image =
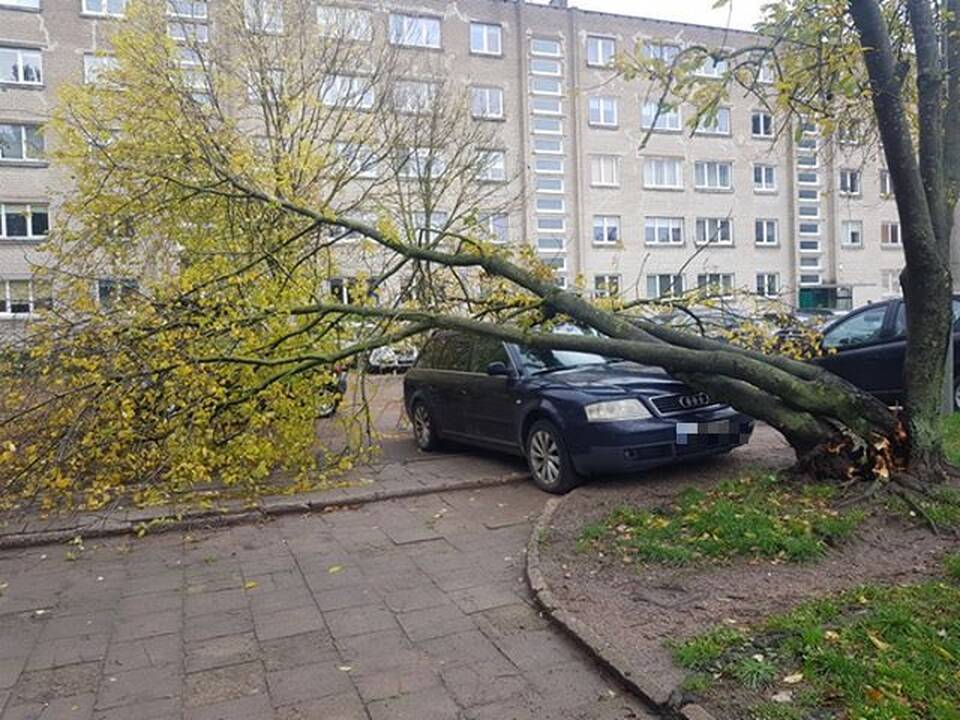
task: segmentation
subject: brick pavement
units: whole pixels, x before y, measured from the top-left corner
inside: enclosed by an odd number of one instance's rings
[[[545,496],[526,484],[389,501],[321,515],[288,516],[266,524],[96,542],[85,547],[53,546],[0,553],[0,720],[525,720],[617,720],[652,717],[533,609],[524,581],[522,552],[533,515],[543,506]]]

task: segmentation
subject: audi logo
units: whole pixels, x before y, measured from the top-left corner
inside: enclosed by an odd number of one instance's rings
[[[679,405],[684,409],[690,409],[703,406],[710,404],[710,396],[706,393],[702,392],[691,395],[681,396],[678,401]]]

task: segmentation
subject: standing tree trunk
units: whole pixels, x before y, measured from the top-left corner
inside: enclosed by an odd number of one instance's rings
[[[901,90],[902,80],[891,45],[889,31],[877,0],[849,0],[850,11],[860,36],[863,55],[869,75],[874,108],[895,193],[901,226],[901,235],[907,266],[901,277],[909,332],[905,365],[906,408],[909,433],[909,465],[912,473],[925,476],[938,474],[943,458],[940,428],[942,388],[952,314],[945,198],[941,71],[934,18],[929,0],[910,0],[909,8],[916,46],[920,126],[920,162],[915,155],[909,121]]]

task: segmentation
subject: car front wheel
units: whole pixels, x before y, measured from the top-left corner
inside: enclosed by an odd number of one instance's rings
[[[415,400],[411,409],[411,415],[414,437],[418,448],[424,451],[430,451],[438,449],[440,445],[440,440],[437,434],[437,429],[430,412],[424,402],[420,400]]]
[[[534,484],[544,491],[556,494],[563,494],[577,486],[580,480],[571,463],[560,433],[556,426],[548,420],[537,420],[530,429],[526,443],[526,457]]]

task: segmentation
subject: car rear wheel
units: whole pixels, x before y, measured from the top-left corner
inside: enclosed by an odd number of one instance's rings
[[[544,491],[556,494],[563,494],[577,486],[580,480],[573,467],[559,431],[551,421],[539,420],[533,424],[527,436],[526,447],[526,456],[534,484]]]
[[[411,411],[411,415],[414,437],[418,448],[424,451],[430,451],[438,449],[440,445],[440,441],[435,424],[429,410],[423,401],[417,399],[413,404]]]
[[[954,411],[960,411],[960,379],[955,380],[954,397]]]

